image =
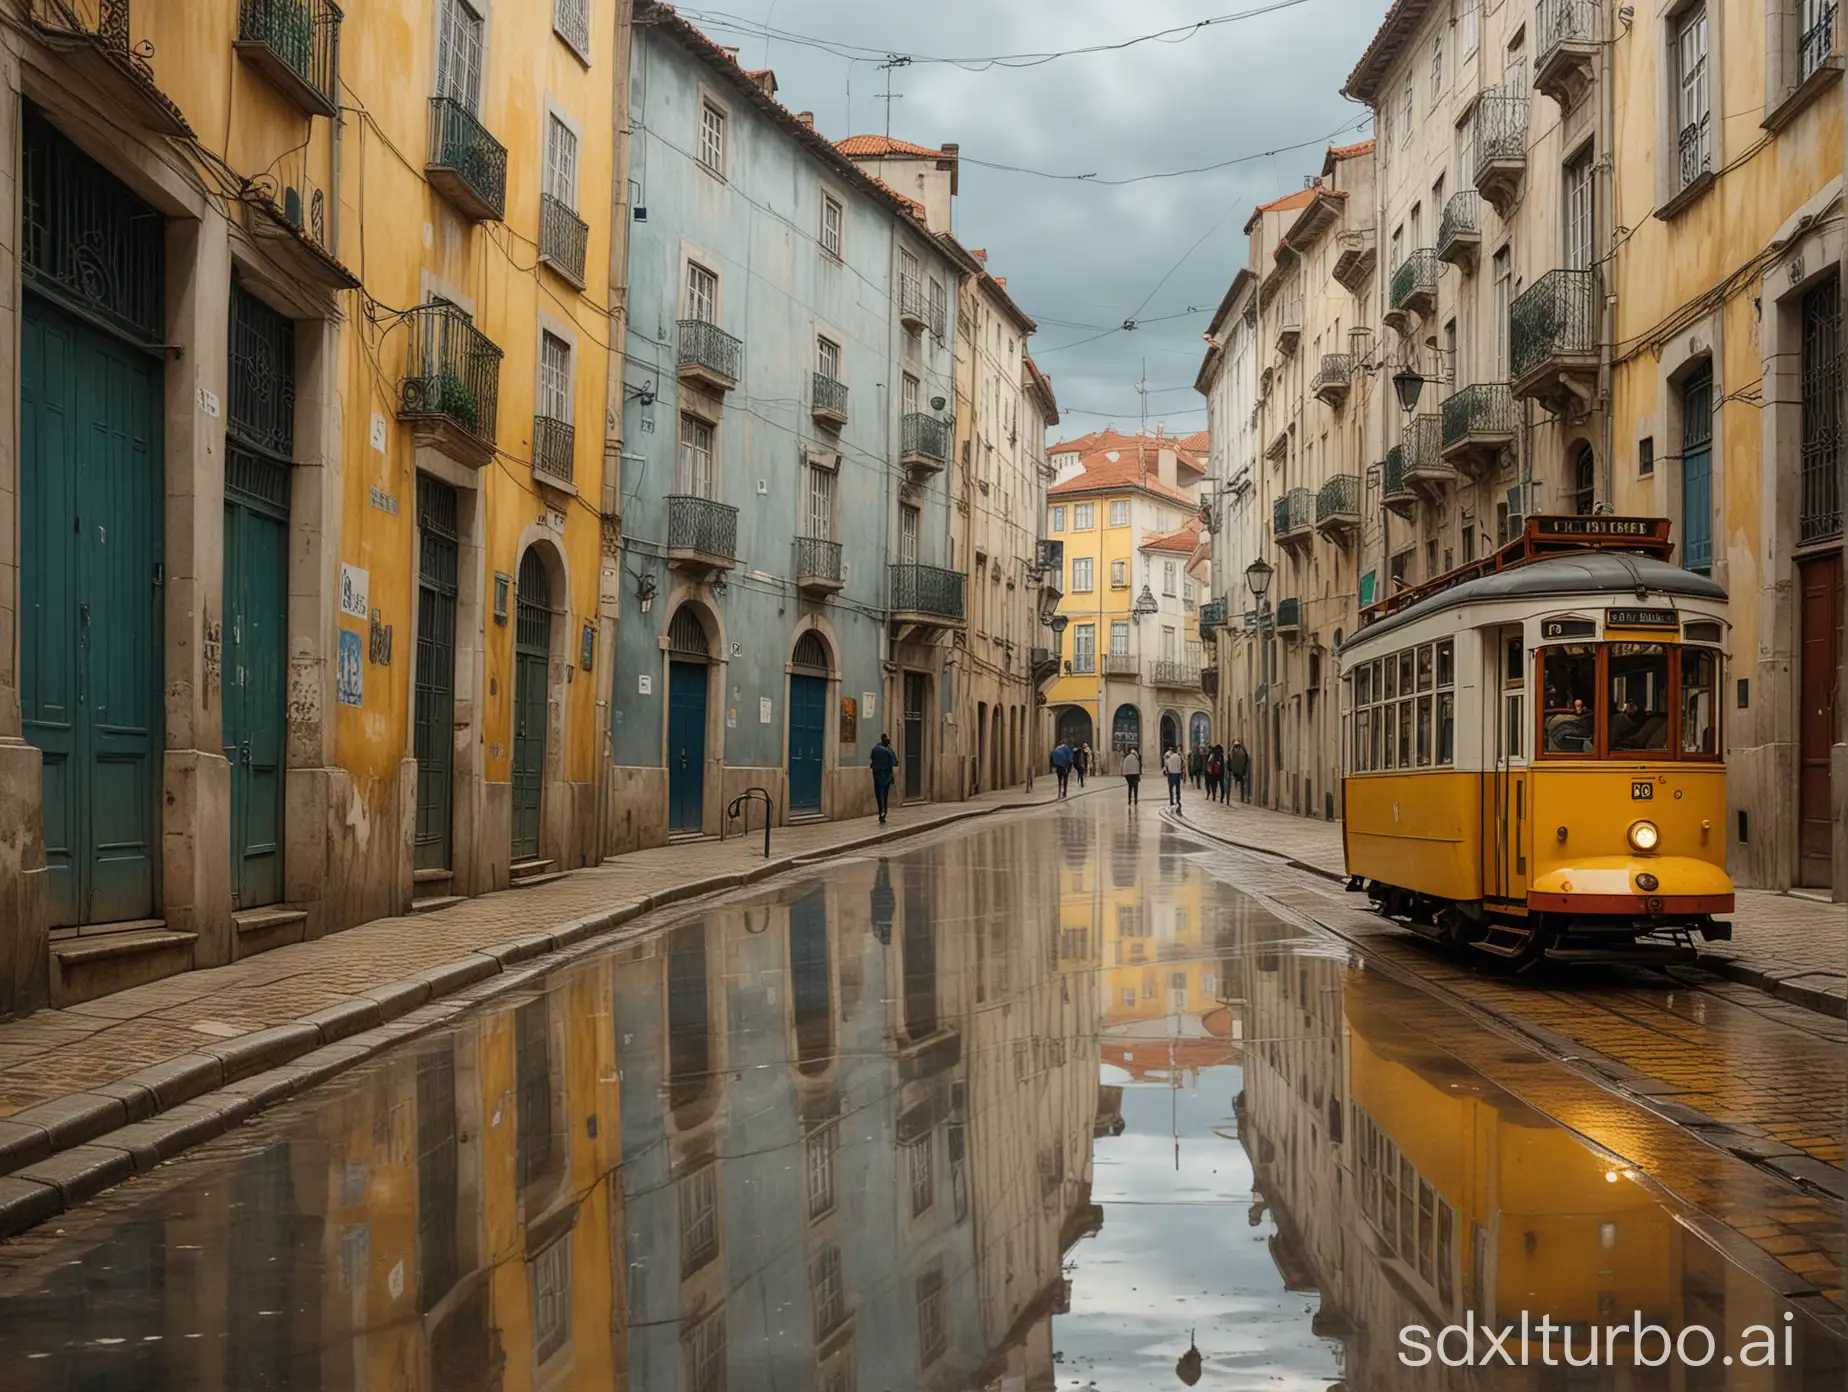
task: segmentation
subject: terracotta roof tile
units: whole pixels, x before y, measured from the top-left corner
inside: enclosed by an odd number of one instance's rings
[[[854,135],[836,142],[837,148],[848,157],[906,156],[936,159],[956,159],[955,154],[925,147],[882,135]]]
[[[1248,235],[1264,213],[1292,211],[1307,205],[1320,190],[1313,188],[1305,188],[1259,205],[1253,212],[1245,225],[1245,231]]]
[[[1138,449],[1138,437],[1107,430],[1053,446],[1050,453],[1081,451],[1083,471],[1049,489],[1049,497],[1137,487],[1150,494],[1192,508],[1196,502],[1180,489],[1161,482],[1158,473],[1158,449],[1175,447],[1174,437],[1141,437],[1142,448]]]
[[[1335,160],[1343,160],[1355,158],[1374,152],[1376,143],[1374,139],[1367,140],[1339,147],[1330,147],[1327,153],[1329,158]]]
[[[1164,536],[1147,539],[1141,543],[1141,549],[1186,554],[1191,556],[1199,545],[1202,523],[1197,518],[1191,520],[1179,530]]]

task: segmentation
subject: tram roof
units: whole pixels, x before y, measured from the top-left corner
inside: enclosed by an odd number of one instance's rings
[[[1632,553],[1606,550],[1554,556],[1501,570],[1440,591],[1363,628],[1341,646],[1344,652],[1423,618],[1476,603],[1547,597],[1627,595],[1638,599],[1653,595],[1719,600],[1728,598],[1725,589],[1715,581],[1658,558]]]

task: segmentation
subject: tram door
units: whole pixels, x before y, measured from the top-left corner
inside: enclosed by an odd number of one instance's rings
[[[1487,665],[1490,669],[1486,690],[1498,693],[1498,707],[1489,743],[1494,753],[1493,773],[1489,783],[1490,834],[1485,839],[1485,891],[1503,900],[1524,901],[1527,893],[1531,839],[1532,793],[1529,771],[1528,731],[1531,723],[1525,679],[1526,656],[1520,627],[1501,629]]]

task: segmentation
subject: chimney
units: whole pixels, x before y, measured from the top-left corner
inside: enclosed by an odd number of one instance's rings
[[[806,111],[797,114],[797,120],[806,127],[813,131],[814,128],[814,115],[812,111]]]
[[[959,194],[959,142],[946,142],[941,145],[940,149],[949,166],[950,178],[950,191],[953,198]]]
[[[763,69],[748,74],[752,80],[766,96],[774,99],[779,88],[773,69]]]

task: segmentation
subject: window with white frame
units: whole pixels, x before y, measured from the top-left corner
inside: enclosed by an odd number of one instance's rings
[[[588,61],[590,21],[590,0],[554,0],[554,30],[578,55]]]
[[[1074,626],[1073,670],[1075,674],[1091,674],[1095,669],[1095,625],[1087,623]]]
[[[808,1216],[813,1221],[834,1210],[836,1199],[835,1173],[839,1131],[837,1122],[828,1122],[809,1133],[805,1140],[805,1163],[808,1197]]]
[[[1049,531],[1054,534],[1059,534],[1065,532],[1066,511],[1064,505],[1053,505],[1050,510]]]
[[[1414,99],[1414,84],[1408,76],[1401,93],[1398,138],[1400,143],[1405,143],[1409,140],[1413,125]]]
[[[1130,517],[1130,505],[1128,499],[1117,499],[1109,502],[1109,526],[1114,527],[1123,527],[1129,525]]]
[[[1493,256],[1493,311],[1495,318],[1495,381],[1508,381],[1509,363],[1509,333],[1512,296],[1511,257],[1508,248],[1503,248]]]
[[[832,540],[834,533],[836,474],[834,469],[821,462],[811,461],[806,470],[807,477],[804,501],[804,536],[813,539]]]
[[[1123,560],[1112,560],[1111,565],[1111,585],[1113,589],[1128,589],[1129,582],[1127,570],[1127,562]]]
[[[565,423],[571,420],[571,347],[564,339],[546,330],[541,336],[538,416]]]
[[[819,1344],[846,1319],[846,1305],[840,1252],[838,1246],[830,1244],[812,1258],[810,1264],[811,1300],[815,1341]]]
[[[1458,20],[1460,52],[1465,58],[1476,52],[1479,46],[1481,8],[1481,0],[1464,0]]]
[[[929,286],[929,315],[932,334],[940,341],[944,338],[947,332],[948,305],[945,285],[938,277],[932,277]]]
[[[565,1345],[571,1333],[571,1232],[567,1232],[532,1259],[530,1275],[536,1362],[542,1364]]]
[[[901,288],[907,299],[914,304],[919,302],[922,276],[920,263],[916,255],[908,249],[900,248],[900,268]]]
[[[1711,154],[1711,115],[1708,61],[1707,7],[1702,2],[1680,13],[1674,20],[1674,49],[1676,86],[1676,189],[1685,188],[1709,171]]]
[[[679,463],[678,489],[682,494],[709,499],[714,497],[714,426],[690,414],[683,413],[680,420]]]
[[[1073,526],[1074,530],[1086,531],[1094,529],[1094,503],[1080,503],[1074,505]]]
[[[1176,657],[1177,635],[1176,629],[1171,626],[1164,626],[1161,633],[1161,660],[1168,663],[1174,662]]]
[[[1110,653],[1111,657],[1124,658],[1129,657],[1129,622],[1125,620],[1112,620],[1109,633]]]
[[[1586,270],[1592,268],[1594,256],[1594,240],[1592,151],[1588,148],[1568,163],[1564,169],[1565,264],[1569,269]]]
[[[482,14],[469,0],[441,0],[438,15],[438,72],[437,95],[451,100],[472,114],[478,113],[482,83],[485,26]]]
[[[1456,165],[1460,182],[1466,186],[1473,185],[1476,161],[1475,146],[1475,112],[1473,109],[1455,128]]]
[[[702,1320],[683,1340],[686,1377],[685,1384],[690,1392],[723,1392],[726,1380],[726,1311],[722,1307]]]
[[[1073,592],[1078,593],[1091,593],[1094,588],[1093,558],[1081,557],[1073,559],[1072,568]]]
[[[687,271],[685,317],[690,320],[705,323],[717,323],[718,276],[715,272],[695,262],[689,262]]]
[[[907,373],[902,379],[901,392],[901,410],[904,415],[918,414],[921,409],[921,383],[919,379]]]
[[[823,192],[821,204],[821,218],[820,239],[823,250],[829,255],[837,259],[842,258],[844,245],[844,209],[841,201]]]
[[[942,1356],[947,1346],[947,1334],[943,1278],[940,1271],[933,1270],[919,1277],[916,1283],[919,1358],[921,1365],[928,1366]]]
[[[1432,38],[1430,65],[1431,103],[1434,108],[1440,100],[1445,87],[1444,52],[1444,44],[1443,35],[1441,31]]]
[[[699,163],[712,172],[722,176],[725,172],[727,128],[727,114],[723,109],[708,101],[702,101],[699,152]]]
[[[819,337],[817,341],[817,372],[823,377],[836,382],[841,381],[841,350],[839,344],[826,337]]]
[[[1173,561],[1163,561],[1163,595],[1171,597],[1177,593],[1177,564]]]
[[[909,1190],[911,1202],[910,1209],[913,1217],[923,1216],[933,1206],[935,1194],[933,1135],[928,1132],[907,1145]]]
[[[915,565],[919,559],[921,513],[917,507],[902,503],[900,510],[899,559],[902,564]]]
[[[544,192],[569,209],[576,211],[576,200],[579,142],[577,134],[556,115],[549,115],[547,123],[547,131]]]

